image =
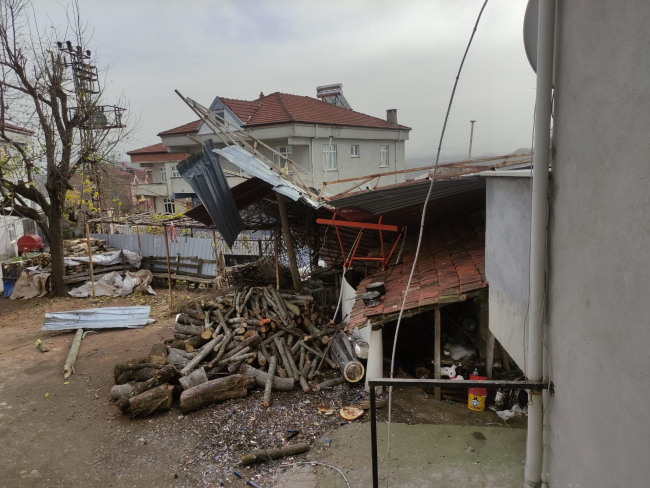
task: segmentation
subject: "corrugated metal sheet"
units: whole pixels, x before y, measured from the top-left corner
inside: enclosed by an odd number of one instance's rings
[[[241,147],[232,145],[221,149],[214,149],[214,151],[231,162],[244,171],[270,184],[273,188],[273,190],[295,201],[301,200],[315,208],[319,208],[322,204],[296,185],[280,176],[261,160]]]
[[[182,236],[173,238],[169,244],[170,260],[186,257],[195,257],[205,260],[200,273],[212,276],[216,276],[215,256],[212,239]],[[166,257],[164,236],[158,235],[140,234],[141,253],[142,257]],[[93,238],[106,239],[109,245],[117,248],[130,249],[139,253],[138,236],[134,234],[93,234]],[[224,254],[231,253],[226,246],[225,242],[217,243],[217,249],[221,249]],[[180,267],[178,271],[196,272],[196,269]]]
[[[46,313],[42,330],[56,330],[79,329],[136,328],[140,328],[146,325],[150,312],[150,307],[146,306],[135,306],[133,307],[109,307],[60,312]]]
[[[193,155],[184,161],[178,164],[178,170],[181,176],[192,188],[206,208],[213,222],[229,246],[233,244],[237,237],[244,227],[228,183],[219,163],[219,156],[216,154],[212,140],[208,140],[203,145],[201,155]]]
[[[415,205],[424,203],[430,184],[430,180],[421,180],[370,191],[366,191],[331,199],[328,203],[335,208],[355,207],[377,216],[390,212],[411,207]],[[460,179],[441,180],[434,183],[430,201],[432,201],[486,187],[485,179],[476,177],[468,177]]]

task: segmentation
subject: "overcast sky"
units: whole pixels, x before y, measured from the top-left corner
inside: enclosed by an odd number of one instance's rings
[[[155,134],[197,118],[174,93],[174,88],[207,106],[217,95],[248,100],[277,91],[315,97],[316,86],[341,82],[352,109],[385,119],[386,109],[397,108],[399,122],[412,128],[406,147],[408,157],[435,153],[456,72],[483,0],[387,1],[258,1],[80,0],[81,13],[94,32],[88,47],[99,55],[100,66],[110,64],[108,96],[115,97],[123,89],[130,102],[131,115],[141,118],[141,129],[125,151],[161,141]],[[530,145],[533,113],[535,78],[523,50],[522,29],[525,0],[491,0],[486,8],[460,80],[443,147],[443,156],[466,155],[469,139],[470,119],[476,119],[473,154],[502,154]],[[39,18],[49,14],[51,25],[64,25],[63,0],[33,0]]]

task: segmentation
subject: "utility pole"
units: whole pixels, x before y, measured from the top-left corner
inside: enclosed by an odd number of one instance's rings
[[[471,159],[472,149],[473,132],[474,128],[474,123],[477,121],[475,120],[470,120],[471,126],[470,138],[469,147],[469,152],[468,159]]]

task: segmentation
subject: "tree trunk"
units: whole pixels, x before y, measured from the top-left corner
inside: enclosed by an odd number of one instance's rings
[[[174,386],[165,383],[129,399],[128,401],[133,418],[139,418],[147,416],[157,412],[167,411],[171,408]]]
[[[289,260],[292,277],[295,289],[298,293],[302,291],[302,284],[297,263],[295,251],[292,238],[289,220],[284,197],[283,195],[276,193],[278,205],[286,248],[287,254]]]
[[[247,364],[244,364],[241,369],[241,373],[255,378],[256,386],[265,387],[266,385],[269,373],[261,371]],[[283,378],[275,375],[273,379],[272,389],[275,391],[293,391],[295,383],[293,378]],[[279,363],[276,356],[271,356],[276,358],[276,368]]]
[[[248,389],[254,386],[255,380],[251,377],[238,374],[210,381],[184,391],[181,395],[180,402],[180,408],[182,413],[186,413],[214,403],[221,402],[235,398],[242,398],[246,396]]]
[[[65,273],[64,250],[62,233],[61,232],[61,213],[58,209],[56,202],[52,202],[50,215],[48,217],[49,222],[49,227],[47,235],[50,247],[52,274],[52,285],[55,296],[62,297],[66,297],[68,288],[64,281]]]

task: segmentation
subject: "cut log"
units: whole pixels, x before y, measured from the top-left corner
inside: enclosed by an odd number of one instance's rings
[[[337,378],[330,380],[326,381],[316,385],[316,389],[318,390],[329,389],[333,388],[335,386],[342,384],[346,382],[346,379],[343,377],[337,377]]]
[[[306,443],[297,444],[274,449],[264,449],[256,450],[242,456],[239,465],[246,466],[261,463],[271,460],[280,459],[284,457],[298,455],[307,452],[311,447]]]
[[[255,385],[255,379],[249,376],[237,374],[210,381],[184,391],[181,395],[180,402],[180,410],[185,413],[201,408],[205,406],[235,398],[244,398],[247,394],[248,389]]]
[[[268,373],[259,370],[247,364],[243,364],[241,368],[241,373],[255,378],[255,382],[258,386],[265,387],[268,376]],[[295,383],[292,378],[283,378],[275,375],[274,379],[272,389],[276,391],[293,391]],[[276,366],[278,360],[276,356]]]
[[[324,353],[303,343],[302,345],[306,350],[307,351],[312,353],[313,354],[322,358],[325,357],[325,362],[327,362],[331,367],[336,368],[337,368],[337,364],[333,361],[327,356],[324,356]]]
[[[308,360],[306,360],[303,367],[299,380],[301,386],[304,392],[307,393],[310,391],[310,388],[307,381],[307,377],[308,373],[311,368],[311,362]]]
[[[300,376],[300,372],[293,358],[293,357],[289,351],[289,349],[284,341],[284,339],[281,339],[283,347],[289,363],[291,369],[293,373],[294,381],[298,381]]]
[[[181,371],[181,374],[184,376],[188,375],[192,371],[193,371],[204,358],[213,351],[215,346],[219,343],[219,339],[215,338],[208,343],[202,349]]]
[[[309,373],[308,374],[308,379],[311,380],[316,376],[316,372],[318,365],[319,361],[318,361],[316,356],[314,356]]]
[[[168,355],[168,350],[166,345],[162,344],[154,344],[148,357],[148,362],[151,364],[163,365],[166,364],[166,360]]]
[[[174,327],[174,332],[193,336],[200,335],[204,328],[203,326],[193,325],[187,325],[180,323],[176,323]]]
[[[333,359],[343,373],[346,380],[353,383],[359,381],[363,378],[365,371],[363,364],[358,359],[346,335],[342,333],[339,333],[332,338],[331,353]]]
[[[233,374],[238,371],[242,363],[242,361],[240,360],[236,360],[236,361],[232,363],[227,365],[227,370],[229,374]],[[238,358],[233,358],[236,359]]]
[[[269,369],[266,380],[265,385],[265,389],[264,393],[263,402],[264,407],[269,407],[271,402],[271,395],[275,374],[276,367],[277,363],[277,359],[274,355],[271,359],[269,363]],[[256,380],[257,383],[257,377]]]
[[[187,365],[190,360],[180,354],[178,349],[171,349],[166,359],[166,364],[172,364],[176,366],[181,368]]]
[[[162,384],[171,382],[178,378],[179,374],[176,368],[172,365],[167,365],[156,372],[155,376],[145,381],[134,384],[132,391],[116,402],[116,404],[121,411],[124,412],[130,407],[129,398],[133,397]]]
[[[116,401],[125,396],[126,396],[132,392],[134,387],[133,383],[125,383],[127,384],[115,385],[110,390],[111,399]]]
[[[170,345],[168,349],[168,354],[176,353],[177,354],[189,360],[190,360],[196,355],[193,353],[189,353],[183,348],[184,349],[176,348],[172,348]]]
[[[284,368],[284,369],[289,377],[294,378],[293,370],[292,370],[288,360],[287,355],[284,350],[283,344],[281,338],[276,338],[275,343],[276,349],[281,360]]]
[[[214,332],[216,332],[211,328],[213,327],[204,327],[200,333],[200,337],[205,340],[208,340],[213,337]]]
[[[84,333],[83,329],[78,329],[73,340],[69,353],[65,362],[64,367],[63,373],[64,379],[68,379],[74,370],[74,366],[82,338]]]
[[[190,374],[179,379],[179,382],[183,388],[183,390],[186,390],[207,382],[208,380],[204,367],[197,369]]]
[[[204,326],[204,322],[203,319],[197,319],[193,318],[186,314],[178,314],[176,317],[176,322],[180,323],[181,324],[189,325]]]
[[[128,401],[133,418],[140,418],[151,415],[158,412],[163,412],[170,409],[172,403],[174,386],[167,384],[163,384],[131,398]]]

